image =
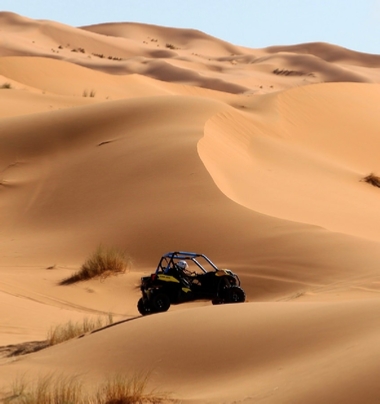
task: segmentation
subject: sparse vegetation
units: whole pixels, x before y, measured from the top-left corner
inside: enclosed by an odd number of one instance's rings
[[[91,54],[93,55],[100,58],[104,58],[105,57],[104,54],[94,53]]]
[[[94,395],[86,394],[82,381],[77,377],[50,375],[40,377],[34,382],[29,384],[25,381],[25,377],[15,381],[11,387],[11,393],[4,401],[5,403],[22,404],[99,404],[140,404],[145,403],[158,404],[162,403],[177,402],[169,398],[169,394],[162,394],[152,391],[147,391],[147,385],[149,378],[147,374],[136,374],[131,377],[120,375],[113,376],[100,386],[97,392]]]
[[[123,59],[119,57],[109,56],[108,57],[103,54],[97,53],[92,53],[92,55],[100,58],[108,58],[110,60],[122,61]]]
[[[145,374],[137,374],[129,378],[123,375],[116,375],[109,379],[100,387],[96,397],[96,402],[99,403],[109,404],[114,403],[126,404],[143,403],[148,403],[157,404],[167,402],[174,402],[174,400],[169,400],[167,394],[158,394],[154,392],[146,392],[149,375]]]
[[[83,48],[77,47],[79,48],[75,48],[70,51],[72,52],[76,52],[85,53],[85,49]]]
[[[12,388],[12,392],[10,396],[4,400],[5,403],[26,404],[47,404],[82,403],[83,392],[82,384],[75,377],[54,377],[52,374],[39,378],[36,382],[28,384],[24,378],[16,380],[11,387]]]
[[[96,93],[96,91],[92,89],[89,93],[87,89],[85,89],[82,94],[84,98],[85,97],[91,97],[91,98],[95,97]]]
[[[179,49],[177,47],[172,44],[168,43],[166,44],[166,48],[173,49]]]
[[[55,345],[68,340],[75,338],[79,336],[100,328],[113,324],[113,318],[111,314],[106,317],[99,317],[95,319],[84,318],[82,322],[75,322],[70,321],[62,325],[58,325],[50,329],[47,336],[48,345],[50,346]]]
[[[309,76],[314,77],[316,76],[312,73],[307,73],[300,71],[291,70],[285,69],[280,69],[277,68],[271,72],[277,75],[294,76]]]
[[[94,278],[106,278],[110,276],[125,273],[127,269],[131,267],[131,259],[125,251],[114,247],[107,247],[100,245],[96,250],[86,261],[82,266],[80,270],[68,278],[61,281],[60,285],[65,285]]]
[[[11,83],[7,82],[5,83],[3,83],[0,87],[2,89],[10,89],[12,88]]]
[[[368,175],[361,180],[362,181],[366,182],[374,186],[379,187],[380,187],[380,177],[375,175],[376,174],[372,173]]]

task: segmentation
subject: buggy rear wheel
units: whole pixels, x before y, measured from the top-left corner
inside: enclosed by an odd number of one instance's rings
[[[170,301],[169,296],[163,293],[156,293],[151,299],[151,303],[153,311],[158,312],[164,312],[168,310],[170,306]]]
[[[151,309],[149,305],[144,302],[143,298],[140,298],[137,304],[137,307],[140,314],[144,316],[145,315],[147,315],[151,313]]]
[[[232,286],[228,288],[225,291],[224,295],[225,295],[224,299],[225,303],[237,303],[244,302],[246,297],[243,289],[237,286]]]

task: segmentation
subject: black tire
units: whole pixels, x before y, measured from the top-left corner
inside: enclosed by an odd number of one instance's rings
[[[158,312],[164,312],[168,310],[170,306],[170,301],[169,296],[163,293],[157,293],[156,295],[155,293],[151,299],[151,304],[153,311]]]
[[[144,302],[143,298],[140,298],[137,304],[137,307],[140,314],[144,316],[145,315],[147,315],[151,313],[151,309],[150,306],[145,303]]]
[[[240,303],[244,302],[246,298],[245,293],[243,289],[237,286],[232,286],[226,289],[224,294],[225,298],[224,299],[225,303]]]

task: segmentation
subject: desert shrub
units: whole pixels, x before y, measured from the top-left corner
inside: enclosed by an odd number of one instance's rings
[[[121,61],[122,59],[122,58],[110,56],[108,56],[108,59],[111,60]]]
[[[5,403],[26,404],[51,404],[84,403],[83,398],[83,391],[81,383],[75,377],[54,377],[52,374],[38,378],[34,383],[29,384],[23,379],[16,380],[12,386],[12,394],[4,400]]]
[[[76,377],[70,377],[49,375],[40,377],[33,383],[28,384],[24,379],[18,379],[11,387],[11,395],[4,400],[5,403],[24,404],[132,404],[138,404],[147,403],[156,404],[174,402],[167,394],[161,394],[147,391],[148,376],[144,374],[138,374],[129,377],[118,375],[112,377],[99,387],[98,391],[93,395],[86,394],[83,387],[83,383]]]
[[[300,76],[305,75],[305,73],[300,71],[289,70],[285,69],[280,69],[276,68],[278,69],[273,70],[273,73],[279,75],[283,75],[290,76],[288,75],[295,76]]]
[[[167,43],[166,46],[166,48],[173,49],[177,49],[173,44]]]
[[[5,83],[3,83],[0,87],[2,89],[10,89],[12,88],[11,83],[7,82]]]
[[[95,97],[96,93],[96,91],[95,90],[91,90],[89,93],[87,89],[85,89],[82,94],[83,97],[93,97],[91,98]]]
[[[276,69],[272,71],[272,73],[277,75],[294,76],[308,76],[315,77],[314,73],[307,73],[300,71],[291,70],[285,69],[280,69],[276,68]]]
[[[167,395],[154,393],[155,392],[147,392],[148,374],[139,373],[129,378],[123,375],[114,375],[103,384],[100,387],[96,395],[96,403],[111,404],[123,404],[146,403],[150,403],[157,404],[167,402],[169,401]]]
[[[69,284],[94,278],[106,278],[110,276],[125,273],[127,269],[131,267],[131,258],[127,255],[126,251],[113,247],[107,247],[100,245],[90,257],[85,261],[80,270],[64,280],[59,284]]]
[[[372,173],[368,175],[361,180],[362,181],[366,182],[374,186],[379,187],[380,187],[380,177],[375,175],[376,174]]]
[[[107,316],[99,317],[93,319],[85,318],[80,322],[75,322],[70,321],[64,324],[58,325],[52,328],[48,331],[47,340],[49,345],[55,345],[68,340],[75,338],[79,336],[108,325],[113,324],[113,318],[111,314]]]

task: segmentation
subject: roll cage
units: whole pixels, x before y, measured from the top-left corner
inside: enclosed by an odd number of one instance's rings
[[[165,273],[171,268],[174,268],[176,263],[180,260],[192,261],[204,274],[208,273],[204,266],[197,260],[200,258],[204,259],[215,271],[219,270],[217,266],[206,256],[203,254],[181,251],[174,252],[170,252],[163,255],[160,260],[155,272],[156,274]]]

